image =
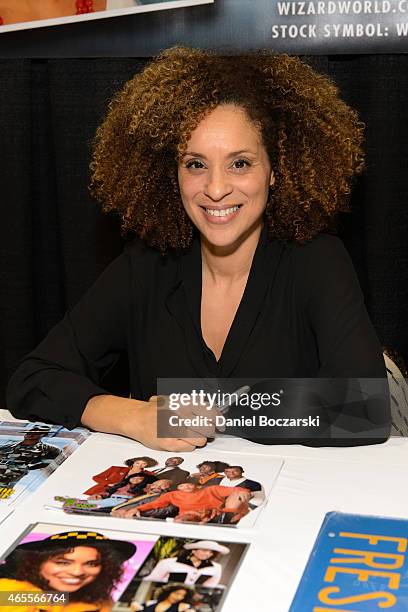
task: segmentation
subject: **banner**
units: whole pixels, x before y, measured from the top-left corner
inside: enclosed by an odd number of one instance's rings
[[[110,0],[80,0],[80,6],[93,5],[93,12],[75,15],[75,4],[73,0],[73,14],[55,19],[44,19],[22,23],[9,23],[0,3],[0,17],[4,19],[0,34],[13,30],[88,21],[80,26],[71,26],[60,33],[70,47],[70,54],[142,57],[150,57],[171,46],[182,44],[188,46],[208,48],[229,53],[237,53],[255,49],[269,49],[281,53],[316,55],[321,54],[392,53],[406,52],[408,45],[408,0]],[[23,42],[27,56],[64,56],[60,38],[57,42],[51,32],[44,29],[34,39],[31,35],[28,46],[19,38],[19,50]],[[97,4],[104,1],[105,10],[99,10]],[[104,19],[122,16],[122,19]],[[82,46],[81,35],[86,42]]]

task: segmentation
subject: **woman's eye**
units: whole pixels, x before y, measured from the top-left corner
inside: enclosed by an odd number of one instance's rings
[[[190,160],[186,162],[186,168],[193,169],[200,169],[204,168],[204,164],[201,161],[197,160]]]
[[[233,162],[232,167],[235,169],[240,170],[250,166],[250,164],[247,160],[243,159],[238,159]]]

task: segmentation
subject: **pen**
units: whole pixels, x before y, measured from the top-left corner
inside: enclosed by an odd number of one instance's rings
[[[244,394],[249,392],[251,388],[249,385],[244,385],[229,395],[226,401],[220,404],[216,404],[216,407],[219,412],[221,416],[225,416],[229,411],[231,405],[237,402],[240,396]],[[225,430],[225,426],[216,426],[215,431],[218,433],[223,433]],[[236,398],[233,402],[231,398],[236,395]]]
[[[244,394],[244,393],[248,393],[252,388],[248,385],[244,385],[232,393],[230,393],[226,401],[221,403],[216,406],[221,415],[225,415],[229,410],[232,404],[236,403],[240,396]],[[236,396],[236,399],[232,400],[232,396]]]

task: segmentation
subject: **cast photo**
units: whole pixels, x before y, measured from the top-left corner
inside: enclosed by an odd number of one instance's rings
[[[131,519],[141,519],[227,526],[249,525],[254,524],[265,503],[283,463],[279,458],[269,459],[267,465],[255,456],[230,452],[226,457],[221,451],[212,451],[190,454],[173,454],[150,451],[137,444],[128,444],[129,451],[139,449],[147,454],[123,457],[124,445],[120,446],[120,455],[115,453],[116,446],[110,446],[111,458],[117,457],[119,461],[107,465],[104,458],[107,454],[102,449],[98,440],[90,439],[80,456],[76,456],[64,470],[60,471],[59,490],[54,492],[51,507],[56,505],[68,513]],[[70,478],[76,467],[83,483],[81,489],[77,474],[74,480]],[[100,471],[95,470],[97,465],[102,466]]]
[[[94,19],[146,12],[147,11],[186,7],[197,5],[214,3],[214,0],[43,0],[39,2],[35,0],[0,0],[0,32],[54,25],[61,25],[86,19]]]

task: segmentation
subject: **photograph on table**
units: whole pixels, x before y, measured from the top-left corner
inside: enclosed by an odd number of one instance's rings
[[[73,22],[107,18],[123,15],[186,7],[205,4],[211,4],[215,0],[56,0],[40,0],[27,0],[23,2],[17,2],[13,0],[0,0],[0,32],[18,30],[57,25],[62,25]]]
[[[215,612],[233,580],[249,544],[224,541],[174,537],[99,528],[95,530],[80,526],[45,523],[36,523],[29,526],[3,556],[0,566],[0,592],[6,592],[10,600],[0,602],[5,605],[5,612],[19,601],[12,596],[21,597],[25,592],[42,595],[54,593],[56,598],[52,609],[56,612],[69,604],[75,612],[107,612],[111,609],[135,612],[139,610],[166,610]]]
[[[88,437],[89,431],[82,428],[78,428],[70,431],[60,426],[40,423],[1,421],[0,426],[0,505],[12,503],[23,494],[27,494],[36,490],[61,463],[78,448],[81,443]]]
[[[106,448],[100,439],[90,439],[84,452],[67,465],[59,480],[60,491],[54,491],[53,503],[68,513],[110,516],[131,519],[142,519],[217,525],[250,527],[254,524],[265,503],[282,466],[282,459],[208,449],[193,453],[180,453],[174,454],[157,451],[151,451],[136,443],[118,444],[109,445],[110,463],[106,459]]]
[[[218,612],[221,608],[221,603],[225,595],[225,590],[221,588],[209,588],[197,586],[193,587],[174,582],[163,585],[163,583],[136,580],[129,585],[123,596],[116,603],[113,608],[113,612],[160,612],[164,611],[171,612]]]
[[[231,583],[246,550],[248,545],[241,543],[222,542],[218,540],[198,539],[190,539],[166,536],[161,536],[153,548],[137,575],[138,578],[152,582],[181,583],[190,587],[193,586],[225,588]]]
[[[106,612],[120,596],[129,584],[157,541],[159,536],[101,529],[94,530],[78,526],[43,523],[37,523],[29,526],[3,557],[0,567],[0,590],[12,593],[37,592],[65,594],[68,598],[70,605],[76,603],[75,612],[96,610]]]

